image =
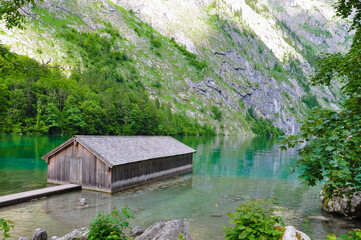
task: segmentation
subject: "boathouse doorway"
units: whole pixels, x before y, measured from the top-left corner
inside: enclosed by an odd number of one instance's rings
[[[81,185],[82,183],[82,158],[78,157],[74,157],[70,159],[70,183]]]

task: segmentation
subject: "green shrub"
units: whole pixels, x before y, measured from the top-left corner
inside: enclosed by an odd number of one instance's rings
[[[334,234],[328,234],[326,240],[336,240],[340,239],[347,240],[361,240],[361,230],[359,229],[355,229],[354,232],[349,231],[347,235],[345,235],[343,234],[338,237]]]
[[[194,66],[197,70],[201,70],[207,67],[207,64],[203,61],[201,61],[197,60],[197,55],[188,51],[185,46],[182,46],[177,43],[174,39],[175,38],[171,38],[171,42],[186,58],[189,63]]]
[[[97,240],[101,239],[112,240],[125,240],[129,239],[124,232],[127,228],[131,229],[127,220],[134,217],[130,213],[127,206],[122,209],[121,213],[120,211],[114,210],[110,214],[100,213],[98,215],[90,224],[88,238],[90,240]]]
[[[239,103],[240,110],[241,109],[245,109],[245,107],[244,102],[240,100]]]
[[[282,65],[276,62],[273,68],[273,70],[274,70],[280,73],[284,72],[284,70],[282,66]]]
[[[211,106],[211,110],[213,114],[213,118],[218,121],[220,121],[222,118],[222,113],[219,109],[219,108],[215,106]]]
[[[248,239],[261,239],[267,240],[280,239],[284,231],[279,230],[283,227],[277,227],[274,225],[278,224],[284,227],[284,224],[281,218],[273,215],[271,204],[269,201],[265,202],[261,200],[255,201],[251,199],[251,200],[241,204],[239,208],[236,208],[236,213],[228,213],[230,220],[231,227],[224,227],[225,233],[225,238],[229,240]]]
[[[178,233],[178,238],[181,240],[187,240],[183,237],[182,233]]]
[[[10,230],[10,228],[14,228],[14,226],[13,226],[11,221],[10,220],[6,220],[2,218],[0,218],[0,231],[4,232],[3,233],[3,238],[4,240],[11,237],[12,236],[8,233]]]
[[[152,49],[153,48],[160,48],[162,45],[161,41],[158,40],[153,37],[153,35],[151,35],[150,41]]]

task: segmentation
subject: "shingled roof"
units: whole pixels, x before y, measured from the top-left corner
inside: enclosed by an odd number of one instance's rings
[[[158,158],[180,155],[197,152],[195,150],[169,136],[89,136],[84,136],[76,135],[61,145],[42,157],[42,159],[46,160],[65,147],[75,141],[82,145],[110,167],[123,164],[140,161]]]

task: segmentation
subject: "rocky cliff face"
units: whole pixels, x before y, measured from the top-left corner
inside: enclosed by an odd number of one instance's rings
[[[108,22],[126,40],[113,48],[124,50],[133,58],[140,73],[142,82],[152,98],[171,104],[174,111],[182,111],[201,122],[206,122],[217,127],[218,131],[227,134],[242,134],[250,131],[249,125],[245,118],[246,110],[252,107],[259,116],[271,119],[275,125],[283,129],[288,134],[292,134],[299,129],[298,121],[310,108],[304,99],[316,96],[319,104],[326,107],[337,108],[337,87],[330,89],[312,88],[308,87],[308,75],[312,73],[312,65],[316,55],[321,51],[344,51],[350,44],[348,26],[334,15],[330,0],[292,0],[283,1],[275,0],[242,1],[228,0],[111,0],[47,0],[36,8],[31,9],[40,21],[31,21],[26,30],[3,30],[0,35],[1,42],[8,45],[12,51],[30,56],[40,61],[60,64],[67,71],[77,62],[81,62],[81,58],[76,48],[69,51],[66,40],[57,37],[57,33],[63,24],[82,31],[98,32],[104,37],[110,37],[100,31]],[[197,59],[207,67],[196,68],[183,52],[178,50],[183,44],[189,52],[197,54]],[[155,47],[149,43],[149,36],[143,32],[149,32],[152,27],[156,32],[150,38],[156,38],[161,47]],[[214,106],[222,112],[222,120],[214,118],[211,110]],[[178,44],[174,45],[171,38]]]

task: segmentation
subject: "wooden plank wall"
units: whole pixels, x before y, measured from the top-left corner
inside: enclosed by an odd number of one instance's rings
[[[79,144],[75,145],[71,144],[59,152],[49,159],[48,170],[48,182],[61,184],[66,183],[70,183],[70,159],[74,157],[78,157],[82,159],[82,166],[79,183],[83,188],[101,191],[110,192],[111,190],[111,172],[107,166],[103,162],[97,158],[90,152],[85,148]]]
[[[82,188],[89,189],[101,191],[110,192],[111,182],[111,172],[105,163],[104,163],[95,156],[85,148],[81,145],[79,143],[76,147],[76,157],[81,157],[83,162],[82,165]]]
[[[187,172],[192,171],[193,167],[192,164],[193,158],[193,154],[192,153],[188,154],[175,156],[142,161],[138,162],[121,165],[113,167],[112,172],[112,192],[119,191],[123,189],[128,188],[131,186],[139,185],[169,176],[178,174],[182,172]]]
[[[73,155],[73,145],[71,144],[65,148],[61,151],[57,153],[49,159],[48,170],[47,174],[48,182],[55,183],[69,183],[70,179],[70,159]]]

